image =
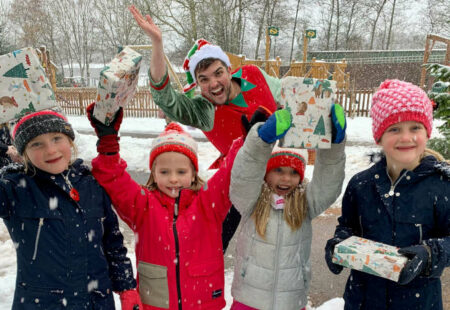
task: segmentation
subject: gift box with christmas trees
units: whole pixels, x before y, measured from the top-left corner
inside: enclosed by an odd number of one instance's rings
[[[333,262],[340,265],[357,270],[388,279],[397,282],[401,271],[408,259],[404,256],[398,253],[398,248],[393,246],[363,238],[354,236],[353,236],[337,244],[334,249]]]
[[[29,47],[14,51],[11,53],[0,56],[0,123],[4,123],[11,120],[20,118],[25,114],[50,108],[56,106],[56,102],[53,90],[43,68],[40,63],[38,55],[34,48]]]
[[[299,77],[286,77],[282,79],[281,99],[280,104],[291,113],[293,121],[292,127],[280,143],[285,147],[294,147],[311,149],[331,147],[331,118],[330,109],[335,100],[336,88],[336,82],[331,80]]]
[[[133,99],[137,87],[139,72],[142,56],[131,48],[125,47],[105,66],[101,72],[97,92],[94,114],[96,118],[107,125],[113,120],[115,113],[119,108],[127,105]]]

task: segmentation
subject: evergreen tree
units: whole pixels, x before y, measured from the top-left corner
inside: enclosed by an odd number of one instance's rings
[[[438,127],[439,131],[443,136],[443,138],[434,138],[429,141],[429,147],[441,153],[446,159],[450,159],[450,66],[446,66],[441,64],[431,64],[426,67],[431,76],[435,77],[435,82],[428,94],[429,98],[436,104],[435,108],[434,117],[436,119],[440,119],[444,121],[442,125]]]

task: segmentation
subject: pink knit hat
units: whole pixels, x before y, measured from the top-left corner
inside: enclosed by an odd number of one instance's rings
[[[196,171],[198,171],[197,144],[195,140],[186,132],[182,128],[179,124],[172,122],[166,126],[164,131],[156,138],[152,141],[152,148],[150,154],[150,170],[156,157],[162,153],[167,152],[177,152],[186,155],[190,159],[193,164]]]
[[[407,121],[416,121],[421,123],[425,126],[429,138],[431,136],[433,116],[432,109],[432,103],[424,91],[417,86],[407,82],[398,80],[385,80],[380,86],[373,96],[372,101],[372,105],[370,113],[372,118],[372,129],[375,142],[378,144],[385,130],[390,126],[397,123]]]
[[[273,151],[269,160],[266,167],[266,174],[275,168],[282,167],[291,167],[299,173],[300,177],[300,182],[303,182],[304,174],[308,156],[306,150],[302,149],[286,148],[282,148],[276,147]]]

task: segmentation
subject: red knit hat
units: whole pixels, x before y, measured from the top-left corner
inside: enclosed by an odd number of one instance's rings
[[[414,121],[422,123],[425,127],[429,138],[431,135],[433,118],[432,103],[424,91],[417,86],[410,83],[398,80],[385,80],[380,86],[373,96],[371,111],[373,137],[378,144],[385,130],[390,126],[397,123],[407,121]]]
[[[300,182],[303,182],[305,168],[307,161],[307,154],[306,150],[302,149],[284,148],[280,148],[276,147],[273,151],[269,160],[267,164],[266,170],[266,174],[275,168],[282,167],[291,167],[299,173],[300,177]]]
[[[197,144],[195,140],[186,132],[182,128],[179,124],[172,122],[166,126],[164,131],[156,138],[152,141],[152,148],[150,154],[150,170],[156,157],[162,153],[167,152],[177,152],[186,155],[191,161],[194,166],[196,171],[198,171]]]

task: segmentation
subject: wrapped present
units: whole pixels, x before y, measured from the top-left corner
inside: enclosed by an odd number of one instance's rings
[[[331,134],[332,129],[330,112],[331,106],[335,102],[336,87],[336,82],[331,80],[296,77],[284,77],[281,82],[281,99],[280,104],[291,113],[293,122],[292,127],[281,142],[283,147],[297,147],[311,149],[331,147]]]
[[[398,253],[398,248],[393,246],[388,245],[363,238],[353,236],[335,245],[334,254],[332,261],[337,264],[350,268],[361,271],[398,282],[399,276],[408,259],[404,256]]]
[[[127,105],[133,99],[137,87],[139,72],[142,56],[131,48],[125,47],[122,51],[113,58],[103,69],[100,74],[100,79],[98,84],[94,115],[100,121],[107,125],[112,121],[116,112],[119,108]]]
[[[39,58],[35,49],[28,47],[0,56],[0,123],[4,123],[14,119],[18,119],[24,115],[29,113],[46,109],[57,106],[55,96],[52,88],[43,68],[40,63]]]

